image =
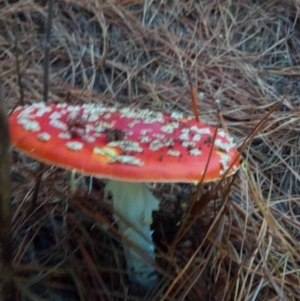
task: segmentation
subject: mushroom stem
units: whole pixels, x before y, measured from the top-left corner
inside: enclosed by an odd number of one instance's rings
[[[114,217],[122,234],[135,245],[144,251],[149,259],[153,261],[155,260],[154,247],[152,240],[152,235],[153,231],[149,228],[152,223],[152,214],[153,210],[157,210],[159,206],[159,201],[153,195],[144,183],[135,183],[110,180],[104,189],[106,197],[109,191],[112,195],[114,212],[116,213]],[[127,244],[127,242],[123,241],[123,245],[124,253],[128,270],[132,273],[129,280],[137,282],[145,287],[150,288],[155,285],[157,278],[154,267],[144,257],[137,249]]]

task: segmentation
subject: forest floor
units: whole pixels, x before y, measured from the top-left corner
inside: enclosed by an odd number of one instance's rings
[[[153,191],[161,200],[161,208],[154,216],[154,240],[157,247],[157,260],[159,283],[155,289],[148,291],[128,281],[120,240],[103,225],[103,217],[113,223],[109,202],[103,198],[104,181],[95,179],[92,189],[88,194],[88,179],[78,175],[78,189],[75,195],[70,194],[70,172],[45,165],[36,206],[30,211],[34,187],[38,174],[38,163],[14,150],[12,169],[12,196],[13,258],[14,280],[17,288],[16,300],[89,300],[150,300],[209,300],[213,301],[300,300],[300,195],[299,191],[300,75],[300,7],[296,0],[235,0],[146,1],[134,0],[63,0],[54,2],[49,75],[49,101],[76,103],[99,103],[129,105],[167,113],[179,111],[192,116],[190,89],[187,73],[191,75],[196,94],[200,120],[214,126],[224,125],[239,147],[247,139],[246,147],[242,150],[243,165],[235,177],[224,182],[216,193],[216,184],[208,184],[198,206],[190,214],[187,220],[188,230],[179,240],[177,231],[195,187],[187,184],[152,184]],[[43,100],[43,69],[48,10],[46,0],[10,1],[0,1],[0,66],[9,110],[21,102],[31,103]],[[259,129],[247,140],[251,133],[261,123]]]

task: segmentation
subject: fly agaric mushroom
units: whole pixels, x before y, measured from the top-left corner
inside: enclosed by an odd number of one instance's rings
[[[29,156],[48,164],[63,167],[87,175],[110,180],[105,189],[105,194],[111,191],[115,216],[120,232],[148,254],[150,259],[155,260],[154,248],[150,226],[152,222],[152,211],[158,209],[159,201],[146,186],[144,182],[191,182],[196,184],[200,181],[207,182],[220,179],[226,172],[226,176],[232,174],[239,169],[240,163],[236,158],[239,154],[232,140],[224,130],[215,128],[193,120],[184,118],[181,114],[175,113],[168,115],[148,110],[134,110],[130,108],[107,107],[103,105],[85,104],[81,106],[76,106],[65,104],[52,104],[36,103],[31,105],[19,107],[9,117],[12,145]],[[128,269],[134,275],[132,279],[147,287],[151,287],[155,283],[156,277],[153,266],[144,260],[136,250],[124,243],[124,252]]]

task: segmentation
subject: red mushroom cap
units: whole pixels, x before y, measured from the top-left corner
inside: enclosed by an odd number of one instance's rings
[[[191,182],[196,183],[201,180],[208,160],[211,148],[213,149],[206,173],[203,178],[204,182],[220,179],[232,164],[236,161],[227,175],[234,173],[240,166],[240,160],[235,160],[239,155],[232,140],[222,129],[218,129],[193,120],[185,119],[179,114],[166,115],[159,112],[154,112],[147,110],[134,110],[130,108],[120,108],[89,104],[78,106],[63,104],[51,104],[38,103],[28,106],[18,107],[9,117],[12,144],[18,149],[30,156],[42,162],[74,170],[83,174],[104,178],[135,182]],[[218,131],[214,142],[213,140],[214,130]]]

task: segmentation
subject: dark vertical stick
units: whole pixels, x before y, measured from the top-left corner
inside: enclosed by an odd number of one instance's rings
[[[6,301],[10,301],[14,299],[14,289],[12,277],[12,259],[11,236],[11,209],[10,186],[10,141],[9,128],[5,103],[3,89],[2,81],[0,77],[0,227],[1,257],[0,284],[0,300]]]
[[[45,52],[44,55],[44,60],[43,81],[43,102],[47,102],[48,98],[49,82],[49,62],[50,58],[51,40],[51,32],[53,16],[53,12],[54,0],[48,0],[48,13],[46,29],[46,33],[44,45]]]
[[[15,31],[15,37],[14,44],[15,48],[16,66],[16,71],[18,79],[18,82],[20,94],[20,98],[18,102],[19,104],[23,106],[24,104],[24,91],[22,83],[22,79],[20,66],[19,57],[18,40],[17,35],[17,31]]]
[[[43,81],[43,101],[46,102],[48,101],[49,81],[49,62],[50,58],[51,40],[51,32],[53,16],[53,12],[54,0],[48,0],[48,12],[46,29],[46,33],[44,45],[45,52],[44,55],[44,60]],[[37,179],[35,185],[32,197],[32,202],[31,209],[34,209],[36,206],[37,199],[41,182],[41,178],[43,173],[44,165],[45,164],[40,164],[39,168],[38,169]]]

